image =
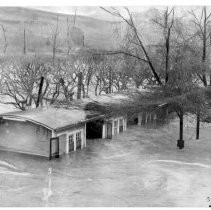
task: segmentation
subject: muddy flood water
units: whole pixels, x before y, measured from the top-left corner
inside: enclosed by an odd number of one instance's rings
[[[185,147],[182,151],[176,148],[176,141],[178,137],[178,129],[177,124],[172,124],[158,129],[151,129],[136,127],[129,128],[127,132],[121,134],[111,140],[100,140],[88,141],[88,145],[86,149],[72,153],[61,158],[50,161],[40,158],[6,152],[0,152],[0,206],[46,206],[50,207],[57,206],[83,207],[92,206],[104,207],[109,206],[115,207],[122,206],[139,206],[143,207],[160,206],[188,206],[209,207],[208,197],[211,197],[211,140],[210,142],[211,127],[203,128],[201,132],[201,139],[197,141],[194,138],[194,128],[186,128],[185,142]]]

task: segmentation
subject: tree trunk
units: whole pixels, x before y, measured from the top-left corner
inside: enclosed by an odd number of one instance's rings
[[[85,38],[83,34],[83,44],[82,42],[84,48],[85,45]]]
[[[183,122],[184,114],[182,109],[179,114],[180,123],[179,134],[179,140],[177,142],[177,147],[179,147],[179,149],[185,148],[184,147],[183,132]]]
[[[210,82],[209,86],[211,86],[211,72],[210,75]]]
[[[203,69],[202,80],[203,78],[203,83],[205,87],[207,86],[206,71],[206,60],[207,54],[206,50],[207,46],[206,47],[207,41],[207,18],[206,11],[206,7],[203,8],[204,12],[204,24],[203,39],[203,52],[202,57]]]
[[[112,70],[113,69],[109,68],[109,82],[108,93],[111,93],[112,91]]]
[[[183,140],[183,114],[181,111],[180,118],[180,127],[179,140]]]
[[[82,72],[79,72],[78,75],[78,82],[77,95],[77,99],[81,99],[82,85]]]
[[[200,111],[198,108],[197,113],[197,118],[196,131],[196,139],[199,139],[200,127]]]
[[[67,55],[69,55],[70,51],[70,30],[69,23],[69,19],[67,16]]]
[[[39,90],[38,95],[36,106],[36,108],[39,106],[41,99],[42,90],[44,78],[42,75],[40,82]]]
[[[95,96],[97,96],[97,92],[99,84],[99,80],[97,80],[97,84],[95,86]]]
[[[53,47],[53,62],[55,59],[56,51],[56,47],[54,45]]]

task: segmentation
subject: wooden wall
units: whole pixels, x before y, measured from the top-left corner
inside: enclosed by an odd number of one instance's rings
[[[49,157],[49,146],[50,148],[49,141],[52,135],[52,131],[42,126],[37,125],[30,122],[25,122],[8,120],[4,120],[0,125],[0,149],[7,149],[20,152],[39,155]]]

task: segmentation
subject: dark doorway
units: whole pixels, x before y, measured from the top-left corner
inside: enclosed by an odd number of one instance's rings
[[[86,135],[87,139],[97,139],[102,138],[103,125],[103,121],[101,120],[97,120],[93,122],[88,122],[86,125]]]
[[[138,124],[138,118],[137,117],[135,118],[134,119],[133,121],[135,126],[136,125]]]
[[[109,122],[107,124],[107,137],[108,139],[112,139],[112,124],[113,123]]]
[[[137,125],[138,123],[138,113],[134,113],[130,115],[129,115],[127,119],[127,125],[131,126],[130,125],[134,126],[132,125]]]
[[[55,138],[51,138],[50,141],[50,155],[49,159],[51,160],[53,157],[58,158],[59,158],[59,137],[53,137]]]

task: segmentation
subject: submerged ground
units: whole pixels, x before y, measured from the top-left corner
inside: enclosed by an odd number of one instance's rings
[[[129,128],[128,131],[113,138],[113,140],[97,140],[88,142],[88,146],[85,150],[75,152],[60,159],[57,159],[50,162],[44,159],[3,152],[0,153],[0,206],[99,206],[142,206],[140,207],[149,206],[164,206],[209,207],[208,197],[211,197],[211,126],[202,126],[200,140],[195,140],[195,128],[191,127],[190,123],[186,122],[185,133],[185,149],[181,150],[176,148],[176,142],[178,134],[178,123],[175,121],[170,124],[157,129],[138,127],[139,126]]]

